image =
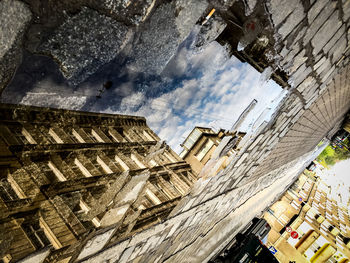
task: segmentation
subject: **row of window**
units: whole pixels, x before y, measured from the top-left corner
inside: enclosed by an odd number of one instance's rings
[[[92,163],[95,169],[96,167],[99,171],[103,170],[103,174],[110,174],[114,172],[111,168],[111,166],[106,163],[101,157],[97,155],[96,161]],[[85,166],[82,161],[75,157],[74,162],[75,167],[71,166],[73,172],[77,167],[81,174],[82,174],[86,177],[90,177],[94,176],[93,172]],[[52,181],[66,181],[67,179],[57,166],[51,161],[46,164],[49,169],[45,170],[49,173],[52,172],[55,176],[57,180]],[[110,161],[115,165],[122,171],[126,171],[130,170],[130,166],[117,155],[115,155],[114,160]],[[130,159],[133,163],[136,169],[143,169],[147,167],[139,159],[134,153],[130,154]],[[153,165],[158,165],[154,160],[150,160],[150,165],[155,164]]]
[[[72,129],[70,134],[66,132],[61,128],[50,128],[47,135],[45,137],[49,143],[55,144],[72,143],[94,143],[125,142],[156,141],[157,139],[150,132],[145,130],[141,131],[131,129],[127,131],[120,129],[118,131],[112,128],[109,129],[107,134],[97,128],[86,128]],[[15,126],[13,127],[9,127],[14,136],[18,139],[21,144],[37,144],[37,138],[32,134],[24,127]]]
[[[114,160],[110,159],[104,159],[97,155],[96,159],[91,164],[99,171],[99,175],[106,174],[110,174],[116,171],[111,165],[115,165],[120,171],[127,171],[131,169],[142,169],[146,168],[145,164],[137,157],[136,153],[131,153],[130,156],[129,163],[126,163],[120,156],[116,155],[114,156]],[[0,198],[5,201],[10,201],[17,200],[22,198],[26,198],[26,196],[22,189],[12,177],[11,175],[7,175],[7,179],[2,179],[0,182]],[[45,164],[41,164],[41,168],[44,172],[49,182],[64,181],[68,180],[67,176],[61,168],[58,168],[52,160],[50,160]],[[74,164],[69,166],[74,173],[80,177],[78,174],[87,177],[91,177],[97,175],[92,170],[87,168],[88,166],[83,163],[82,161],[77,158],[74,158]],[[174,162],[176,161],[174,157],[172,157],[170,153],[165,152],[164,155],[168,158],[167,162]],[[147,165],[151,167],[160,165],[154,160],[152,158]],[[133,165],[130,167],[131,163]]]
[[[130,153],[128,156],[124,155],[116,155],[110,156],[97,154],[96,158],[86,158],[85,156],[77,157],[70,161],[67,167],[79,177],[81,176],[90,177],[98,175],[109,174],[116,172],[120,172],[137,169],[143,169],[177,162],[176,158],[169,152],[165,151],[157,160],[151,159],[147,161],[141,159],[143,158],[136,153]],[[64,174],[65,167],[56,167],[54,160],[56,157],[53,156],[52,159],[43,165],[39,163],[40,168],[44,171],[47,177],[50,182],[59,181],[64,181],[71,178],[67,173],[68,179]]]

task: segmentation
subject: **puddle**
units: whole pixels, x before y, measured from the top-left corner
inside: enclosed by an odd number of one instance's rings
[[[181,151],[180,144],[195,126],[230,129],[237,119],[248,105],[256,98],[257,104],[239,128],[242,131],[255,131],[260,124],[269,119],[283,96],[281,87],[269,79],[269,72],[259,73],[247,63],[241,63],[237,58],[228,56],[225,48],[215,41],[199,49],[195,42],[199,30],[196,26],[189,36],[179,47],[175,55],[169,62],[160,75],[134,71],[127,67],[126,59],[117,58],[104,66],[88,79],[75,87],[71,87],[62,76],[56,63],[49,58],[44,56],[25,54],[23,62],[11,83],[2,94],[2,102],[13,103],[107,113],[117,113],[137,115],[146,117],[149,126],[177,152]]]

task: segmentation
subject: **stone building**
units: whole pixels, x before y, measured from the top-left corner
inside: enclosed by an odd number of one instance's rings
[[[348,209],[342,205],[332,195],[332,188],[323,182],[320,178],[304,173],[298,180],[285,194],[280,200],[271,206],[269,212],[265,213],[265,217],[272,227],[269,237],[269,243],[275,247],[278,251],[276,255],[281,262],[288,262],[293,259],[297,262],[340,262],[344,263],[349,262],[350,254],[350,226]],[[299,234],[294,239],[289,231],[295,231]],[[291,229],[286,232],[286,227]]]
[[[222,140],[226,136],[230,136],[230,138],[235,139],[234,145],[230,149],[224,156],[225,160],[220,163],[222,163],[217,172],[223,169],[227,166],[227,161],[231,155],[236,151],[236,147],[242,138],[246,133],[240,132],[228,132],[223,129],[221,129],[217,132],[210,128],[200,127],[195,127],[190,133],[187,137],[182,144],[183,149],[181,153],[180,152],[180,157],[190,164],[193,170],[198,174],[200,173],[202,169],[211,158],[217,148]]]
[[[173,151],[147,126],[145,118],[132,116],[90,113],[73,111],[1,104],[0,109],[0,224],[0,262],[16,262],[22,258],[26,262],[66,262],[82,259],[94,252],[89,245],[98,243],[98,249],[106,247],[130,236],[166,218],[179,201],[189,190],[196,178],[190,167]],[[102,234],[103,240],[93,240],[97,234]]]

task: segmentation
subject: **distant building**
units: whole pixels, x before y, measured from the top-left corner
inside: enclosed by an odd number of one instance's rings
[[[147,126],[145,118],[132,116],[91,113],[3,104],[0,105],[0,262],[17,262],[18,260],[31,258],[32,262],[71,262],[85,258],[94,252],[89,241],[97,234],[104,233],[104,240],[91,242],[98,247],[102,248],[126,238],[166,218],[179,201],[189,190],[197,178],[189,166]]]
[[[308,262],[325,262],[330,263],[339,262],[344,263],[349,262],[350,254],[350,232],[349,211],[330,196],[332,189],[319,178],[312,176],[310,172],[306,171],[298,180],[284,195],[279,201],[273,204],[264,216],[272,228],[268,239],[269,245],[277,249],[276,257],[282,262],[294,261],[299,263]],[[291,234],[294,230],[297,234]]]
[[[199,174],[202,169],[205,165],[211,158],[214,152],[222,140],[226,136],[230,136],[237,139],[235,144],[225,155],[225,159],[232,155],[237,145],[245,133],[228,132],[222,129],[217,132],[210,128],[200,127],[195,127],[190,133],[185,140],[181,145],[183,148],[182,152],[180,153],[180,157],[190,164],[194,172]],[[228,164],[224,162],[220,169],[224,168]]]

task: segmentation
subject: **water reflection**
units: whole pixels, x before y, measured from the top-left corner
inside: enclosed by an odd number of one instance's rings
[[[142,72],[133,71],[124,60],[117,59],[106,65],[86,81],[76,87],[70,87],[59,74],[58,67],[51,62],[42,63],[33,71],[30,61],[38,59],[30,55],[20,68],[12,83],[4,92],[2,98],[3,102],[21,103],[25,104],[110,113],[118,113],[145,116],[149,125],[179,153],[180,144],[194,126],[202,126],[229,129],[243,111],[253,99],[259,101],[242,126],[242,130],[256,128],[259,123],[269,118],[282,96],[280,87],[272,81],[262,81],[259,73],[247,63],[242,63],[234,57],[229,58],[224,47],[215,41],[200,49],[194,46],[198,28],[195,28],[190,35],[180,46],[177,52],[160,75],[147,75]],[[21,80],[23,76],[27,76],[27,85],[23,87]],[[107,89],[105,83],[109,83]],[[266,108],[272,109],[266,112]]]

